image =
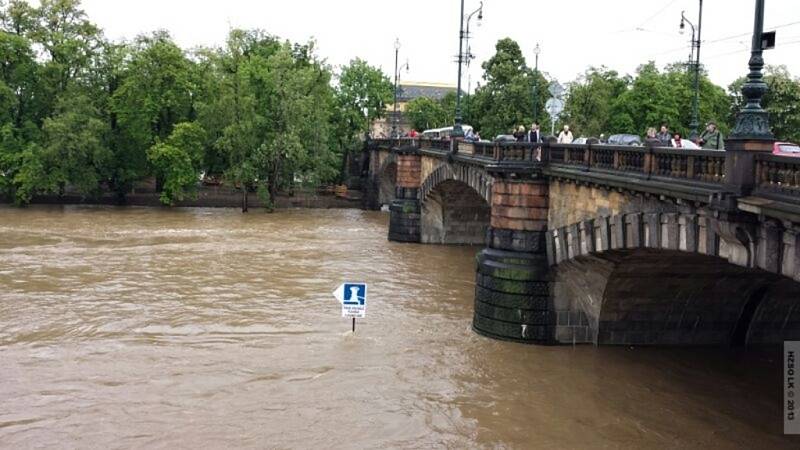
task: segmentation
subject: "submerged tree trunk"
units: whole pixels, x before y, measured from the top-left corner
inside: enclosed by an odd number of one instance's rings
[[[248,190],[246,185],[242,184],[242,213],[247,213],[248,211]]]

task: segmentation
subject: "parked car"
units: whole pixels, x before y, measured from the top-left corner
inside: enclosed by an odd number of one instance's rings
[[[681,145],[682,145],[681,149],[696,150],[701,150],[702,148],[698,145],[688,139],[681,139]],[[725,150],[721,150],[719,151],[723,151]]]
[[[502,134],[495,137],[494,142],[516,142],[516,138],[512,135],[506,134]]]
[[[583,145],[587,143],[587,138],[583,137],[576,138],[578,139],[573,140],[572,144],[581,145]]]
[[[620,145],[641,146],[642,144],[641,138],[637,135],[627,134],[617,134],[609,136],[606,144],[613,145]]]
[[[800,157],[800,145],[792,143],[786,142],[775,142],[773,148],[773,155],[796,157]]]

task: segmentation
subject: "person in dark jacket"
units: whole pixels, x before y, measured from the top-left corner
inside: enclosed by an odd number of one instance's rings
[[[669,147],[671,144],[672,134],[670,133],[666,124],[662,124],[659,131],[656,135],[656,137],[660,143],[661,146],[665,147]]]
[[[520,125],[516,131],[512,134],[517,142],[524,142],[526,138],[525,126]]]

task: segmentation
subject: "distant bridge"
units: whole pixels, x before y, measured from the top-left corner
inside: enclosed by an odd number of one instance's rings
[[[764,143],[731,140],[726,152],[608,145],[510,144],[400,139],[368,141],[370,157],[367,205],[375,209],[388,204],[391,212],[389,235],[391,241],[433,244],[481,244],[487,247],[478,255],[473,330],[495,338],[539,344],[576,343],[654,345],[763,344],[800,338],[800,158],[774,157]]]

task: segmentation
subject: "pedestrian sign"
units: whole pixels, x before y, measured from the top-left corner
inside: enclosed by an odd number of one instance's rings
[[[342,305],[342,317],[349,318],[365,318],[366,312],[367,288],[367,283],[358,283],[346,282],[339,286],[333,294]]]

